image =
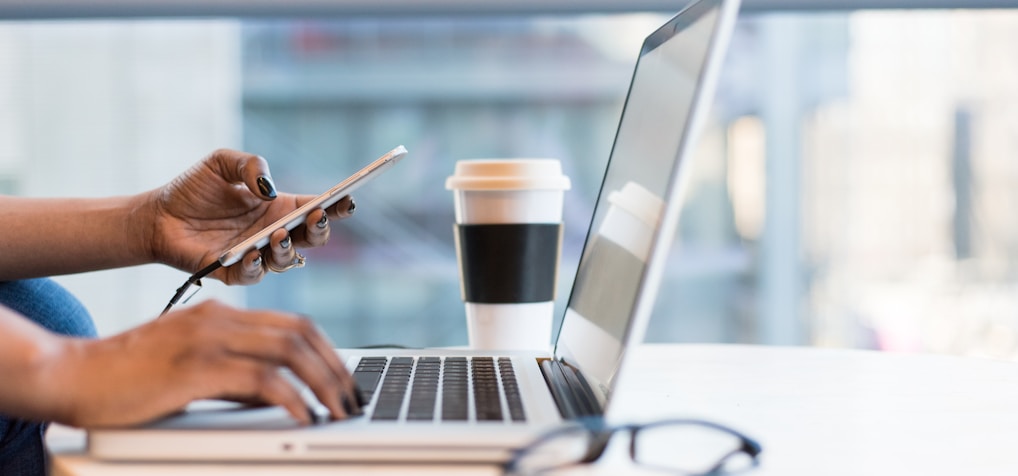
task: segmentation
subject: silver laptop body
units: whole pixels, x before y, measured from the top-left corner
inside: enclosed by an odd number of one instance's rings
[[[484,352],[441,350],[339,350],[369,401],[362,417],[300,428],[278,407],[248,408],[222,402],[195,402],[185,412],[137,428],[89,430],[88,452],[98,459],[128,461],[427,461],[498,462],[508,459],[510,451],[565,420],[607,412],[627,347],[642,341],[676,227],[693,144],[708,110],[737,13],[739,0],[701,0],[690,5],[645,39],[634,73],[563,321],[552,352],[544,354],[532,352]],[[437,386],[434,398],[415,399],[413,391]],[[494,387],[471,380],[480,376],[495,380]],[[467,384],[453,381],[468,373]]]

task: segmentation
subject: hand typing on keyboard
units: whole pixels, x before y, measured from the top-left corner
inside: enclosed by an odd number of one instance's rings
[[[280,374],[292,385],[297,389],[307,408],[307,414],[312,424],[322,424],[333,421],[330,411],[315,395],[313,391],[303,382],[298,379],[292,372],[286,369],[281,369]],[[342,394],[340,396],[340,402],[349,417],[353,417],[362,416],[365,403],[360,389],[355,382],[355,397],[354,401]]]

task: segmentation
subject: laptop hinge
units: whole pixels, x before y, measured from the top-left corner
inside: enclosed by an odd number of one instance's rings
[[[576,369],[558,360],[550,359],[540,359],[540,367],[550,389],[553,397],[563,418],[568,419],[576,419],[588,416],[600,416],[603,412],[594,394],[584,378]]]

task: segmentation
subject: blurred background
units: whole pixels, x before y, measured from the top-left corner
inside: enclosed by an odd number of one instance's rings
[[[184,2],[99,2],[91,8],[70,1],[0,2],[0,77],[0,193],[28,196],[102,196],[134,193],[160,186],[217,147],[254,151],[269,161],[278,189],[315,195],[399,143],[412,152],[401,165],[356,193],[357,214],[333,225],[331,244],[308,252],[309,266],[246,288],[209,284],[198,298],[305,313],[315,318],[341,347],[390,344],[413,346],[465,345],[466,333],[452,239],[452,197],[443,184],[458,159],[496,157],[560,158],[575,187],[567,194],[558,311],[564,306],[640,42],[685,3],[601,1],[584,6],[568,2],[414,2],[221,2],[214,10]],[[745,0],[707,128],[695,157],[695,175],[648,336],[650,341],[807,345],[1018,358],[1018,10],[975,8],[966,1],[900,0],[889,2]],[[187,274],[156,265],[58,278],[88,306],[104,335],[154,318]],[[874,5],[921,8],[870,9]]]

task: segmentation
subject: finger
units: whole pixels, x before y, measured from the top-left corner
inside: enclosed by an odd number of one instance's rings
[[[257,408],[273,405],[258,397],[234,395],[222,395],[220,399],[238,403],[246,407]]]
[[[223,392],[216,397],[234,400],[258,400],[284,408],[293,418],[303,425],[313,423],[307,405],[297,389],[281,374],[277,366],[243,357],[234,357],[226,359],[217,366],[216,377]]]
[[[323,210],[319,209],[309,213],[304,226],[304,239],[302,245],[312,247],[323,246],[328,242],[330,234],[330,227],[327,213]]]
[[[334,221],[350,217],[354,212],[356,205],[352,196],[346,195],[334,204],[325,209],[330,220]],[[300,207],[316,197],[311,195],[296,195],[296,206]]]
[[[333,218],[341,219],[350,217],[354,212],[356,208],[355,202],[352,196],[347,195],[334,205],[330,206],[327,211],[330,217]]]
[[[308,340],[301,325],[280,327],[241,325],[224,344],[230,353],[262,360],[287,367],[312,390],[318,400],[327,407],[335,418],[343,418],[348,415],[343,407],[344,383]]]
[[[345,397],[358,410],[356,403],[360,401],[356,386],[353,379],[342,360],[335,351],[335,347],[328,338],[311,319],[303,316],[295,317],[284,314],[269,312],[233,314],[233,320],[239,324],[259,329],[270,329],[274,328],[298,333],[308,343],[318,359],[324,364],[332,375],[338,381],[339,393],[332,391],[332,395],[341,399]],[[320,397],[322,402],[332,410],[325,397]],[[252,347],[249,352],[255,352],[259,349]],[[284,347],[293,343],[280,343]],[[276,350],[277,359],[281,358]],[[311,387],[311,382],[305,381]]]
[[[300,239],[296,244],[300,247],[313,247],[324,246],[328,241],[331,235],[331,229],[330,222],[350,217],[356,207],[353,198],[348,195],[326,209],[324,215],[319,215],[317,210],[309,214],[304,224],[294,230],[294,234]],[[298,207],[302,203],[302,199],[298,199]]]
[[[280,229],[273,232],[270,236],[270,251],[267,257],[275,268],[285,268],[292,264],[296,256],[295,247],[289,234],[286,229]]]
[[[226,268],[224,283],[232,285],[248,285],[258,283],[264,277],[265,269],[261,253],[257,250],[252,250],[244,255],[242,260]]]
[[[305,337],[315,351],[330,369],[340,382],[341,390],[356,414],[360,412],[361,396],[355,382],[344,363],[336,351],[335,346],[325,333],[309,318],[302,315],[301,319],[306,325],[303,329]]]
[[[252,193],[264,200],[271,200],[276,198],[277,192],[269,170],[267,161],[263,158],[253,154],[227,149],[221,149],[212,153],[209,158],[209,163],[223,179],[230,183],[244,183]]]

